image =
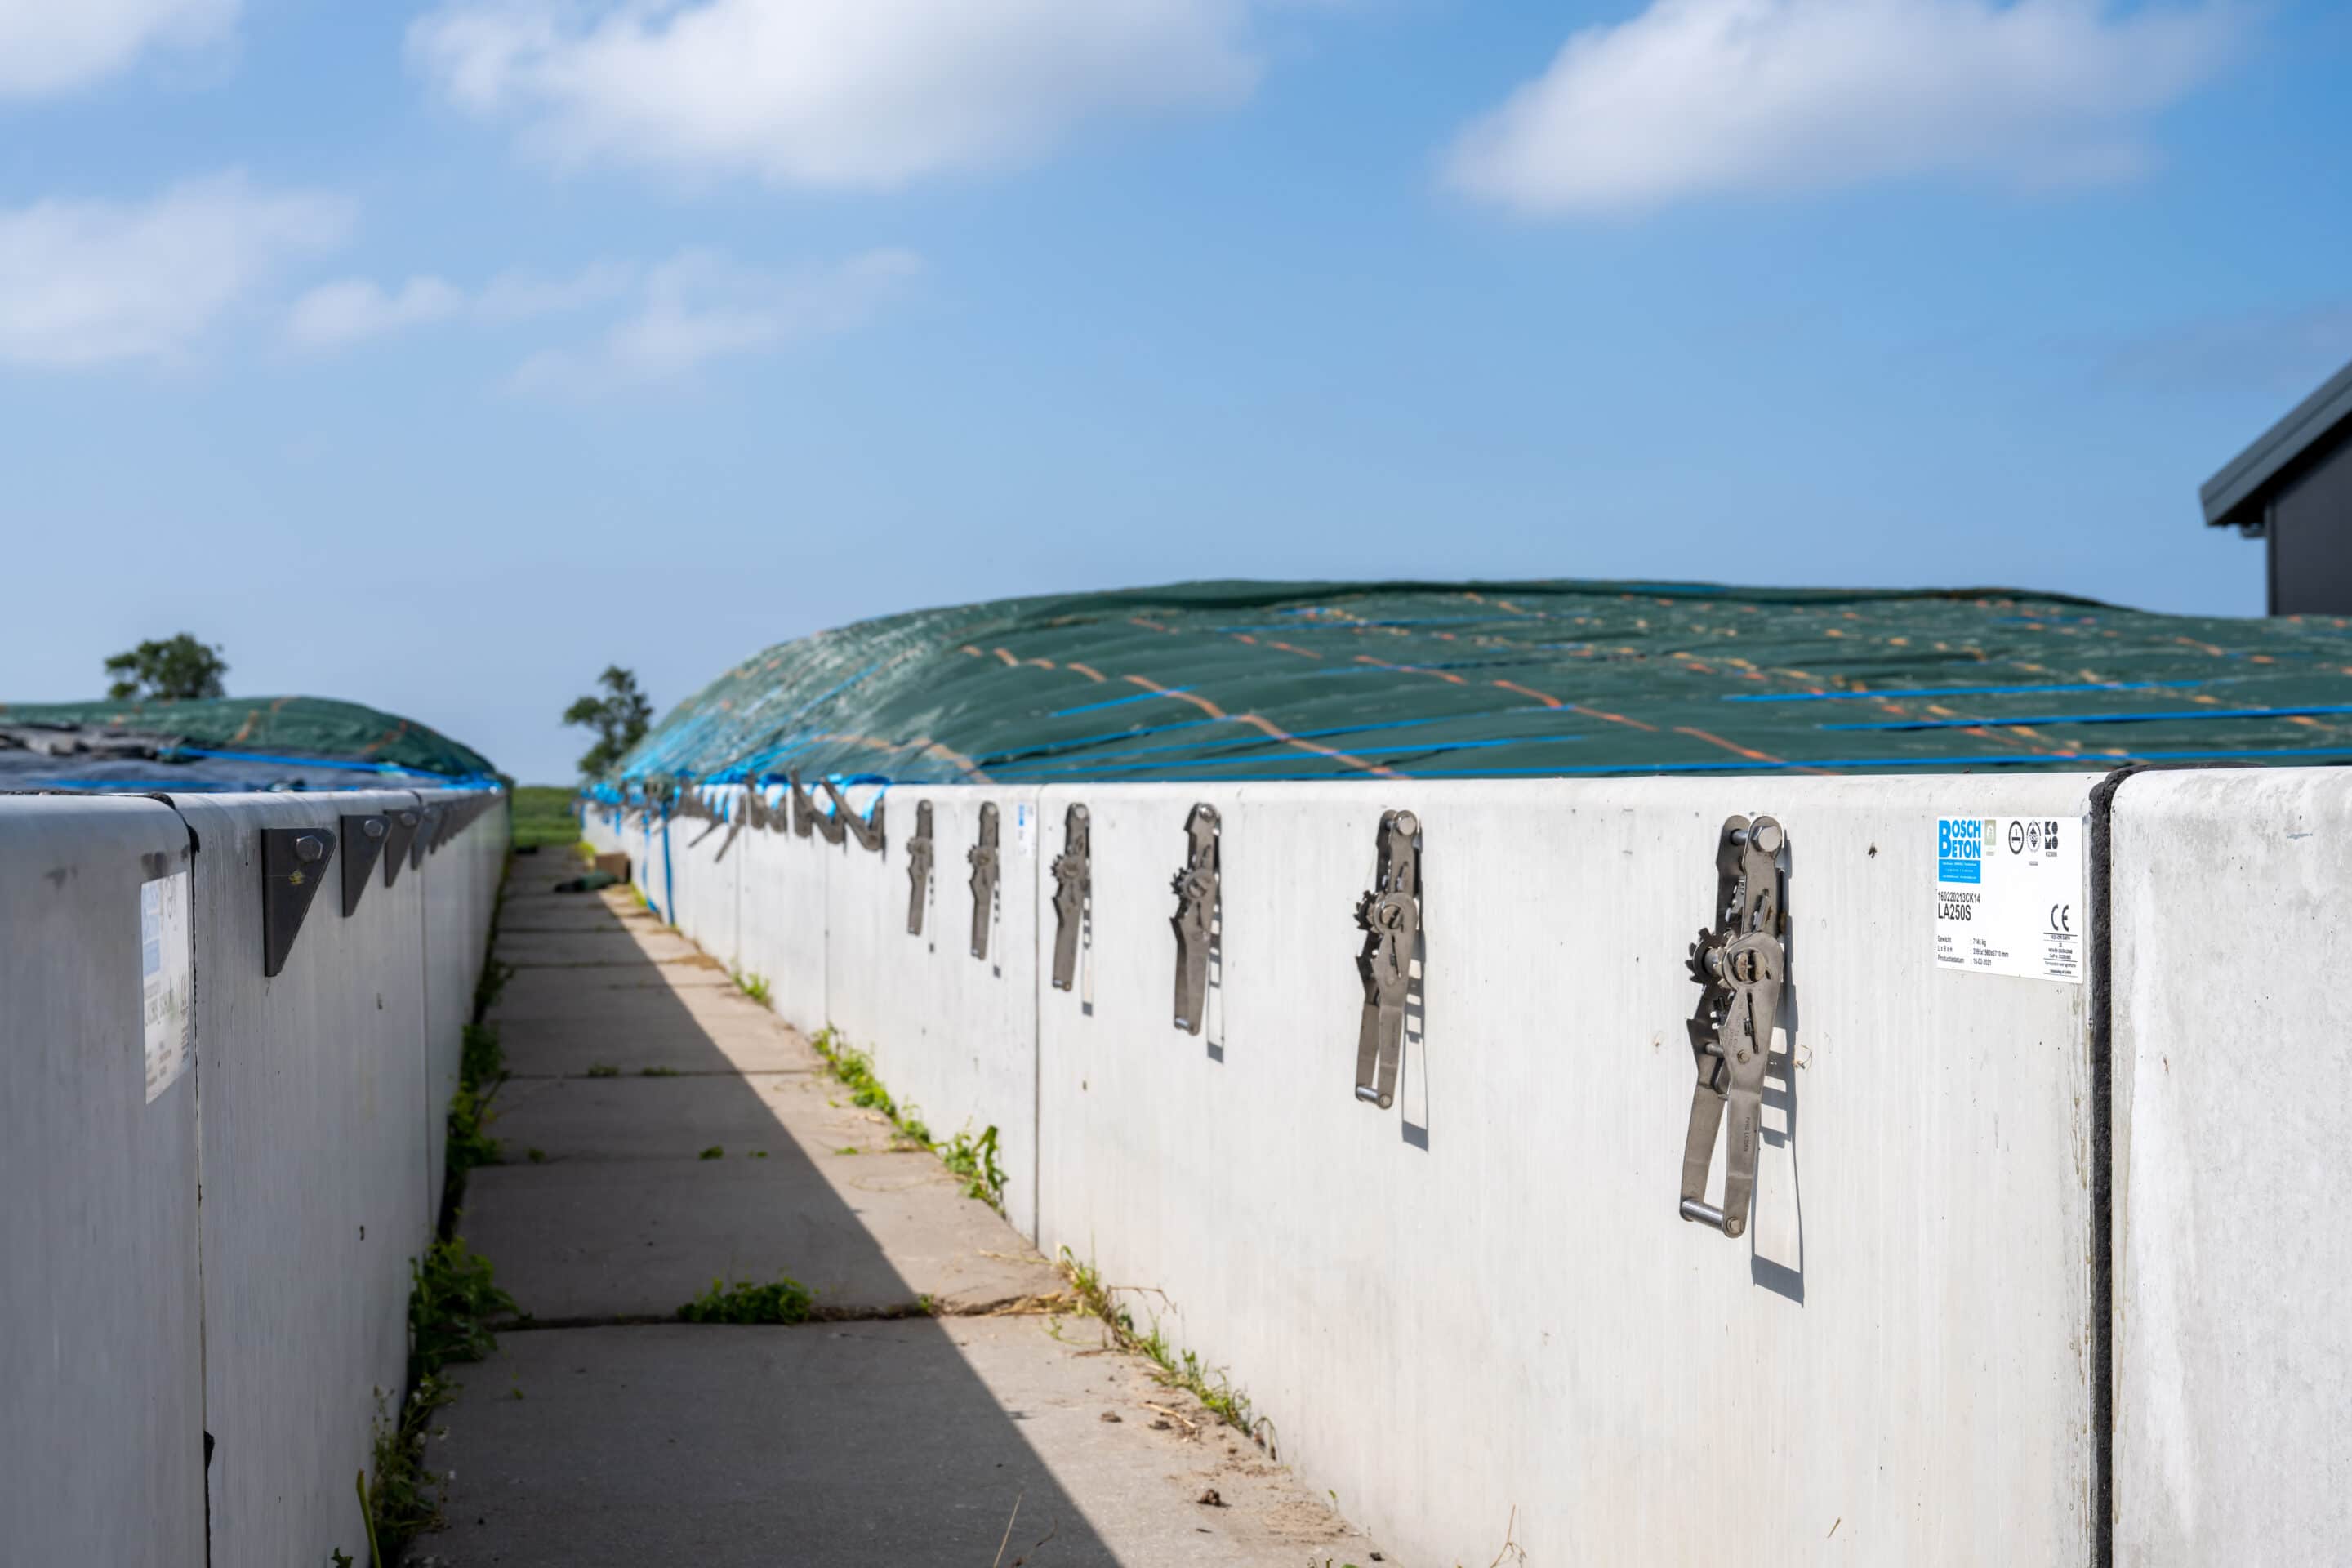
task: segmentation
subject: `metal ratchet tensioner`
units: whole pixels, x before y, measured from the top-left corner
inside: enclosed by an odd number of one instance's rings
[[[1680,1194],[1681,1217],[1718,1227],[1726,1237],[1738,1237],[1748,1226],[1758,1163],[1761,1100],[1769,1047],[1786,973],[1784,910],[1779,858],[1786,836],[1775,818],[1733,816],[1724,823],[1717,858],[1718,886],[1715,927],[1702,932],[1691,951],[1692,977],[1703,987],[1702,1000],[1687,1026],[1698,1069],[1686,1136]],[[1717,1131],[1729,1110],[1723,1203],[1719,1208],[1705,1202],[1705,1188]]]
[[[1388,811],[1380,819],[1374,887],[1360,898],[1354,914],[1366,937],[1357,963],[1364,988],[1354,1089],[1356,1099],[1385,1110],[1392,1106],[1403,1041],[1406,1005],[1421,924],[1419,858],[1421,843],[1418,817],[1411,811]]]
[[[804,787],[798,769],[788,772],[788,779],[793,831],[795,836],[805,838],[811,837],[819,815]]]
[[[1073,802],[1066,812],[1065,849],[1052,863],[1051,869],[1056,884],[1053,899],[1057,922],[1051,981],[1054,987],[1067,991],[1074,987],[1081,926],[1090,891],[1090,821],[1087,806]]]
[[[1187,866],[1171,879],[1180,902],[1171,921],[1177,942],[1173,1015],[1174,1026],[1198,1037],[1204,1026],[1210,949],[1220,889],[1219,813],[1211,806],[1202,803],[1192,807],[1185,826],[1188,841]]]
[[[973,958],[986,958],[1000,871],[1000,812],[995,803],[984,803],[981,807],[978,841],[966,854],[972,869],[968,881],[973,899],[971,916],[971,950]]]
[[[909,935],[921,935],[926,897],[932,870],[933,850],[933,806],[927,799],[917,804],[917,830],[908,845],[908,870],[910,885],[907,930]]]

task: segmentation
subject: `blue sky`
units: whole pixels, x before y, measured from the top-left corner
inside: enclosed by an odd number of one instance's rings
[[[2010,584],[2205,614],[2260,612],[2260,546],[2200,526],[2197,484],[2352,354],[2352,6],[2027,0],[1627,0],[1546,5],[1423,0],[0,0],[0,421],[13,589],[0,626],[0,696],[43,700],[94,695],[104,654],[184,627],[227,647],[233,693],[319,692],[375,703],[446,728],[528,780],[562,781],[584,741],[554,719],[608,661],[635,666],[662,708],[760,647],[823,626],[928,603],[1206,576],[1665,576],[1805,584]]]

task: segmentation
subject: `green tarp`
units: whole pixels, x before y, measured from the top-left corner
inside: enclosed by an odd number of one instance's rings
[[[136,773],[173,788],[214,778],[228,787],[266,787],[273,782],[327,787],[366,784],[370,774],[425,773],[454,780],[487,778],[495,773],[488,759],[424,725],[362,705],[317,698],[281,697],[146,702],[0,703],[0,775],[17,784],[104,784]]]
[[[621,765],[622,781],[837,776],[931,782],[1564,775],[1645,773],[2103,768],[2135,760],[2332,763],[2352,757],[2352,633],[2344,620],[2182,618],[2015,591],[1851,592],[1564,581],[1480,584],[1225,583],[987,603],[894,616],[777,645],[724,675],[671,713]]]

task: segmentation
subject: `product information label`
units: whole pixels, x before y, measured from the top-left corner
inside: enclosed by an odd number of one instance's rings
[[[190,911],[191,873],[183,870],[143,883],[140,890],[145,1089],[146,1100],[151,1104],[181,1076],[189,1061],[193,1024],[193,955]]]
[[[2082,818],[1941,817],[1937,823],[1936,930],[1937,964],[1976,973],[2082,984],[2088,908],[2084,884],[2084,825]]]

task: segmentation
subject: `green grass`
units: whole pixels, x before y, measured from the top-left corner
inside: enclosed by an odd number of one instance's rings
[[[503,1057],[496,1027],[470,1024],[464,1028],[460,1085],[452,1097],[448,1115],[446,1164],[453,1181],[475,1167],[499,1163],[500,1143],[487,1131],[494,1115],[488,1103],[504,1079]]]
[[[572,810],[576,793],[569,787],[516,786],[510,797],[512,846],[517,848],[572,845],[581,837],[579,825]]]
[[[433,1241],[423,1258],[412,1262],[413,1287],[409,1312],[413,1358],[419,1381],[436,1378],[451,1363],[479,1361],[495,1349],[496,1342],[487,1324],[494,1315],[515,1312],[517,1304],[495,1281],[489,1260],[470,1249],[462,1238],[453,1237]]]
[[[915,1147],[936,1153],[950,1171],[963,1179],[965,1194],[1002,1212],[1005,1174],[999,1161],[999,1131],[992,1124],[975,1136],[966,1129],[943,1144],[935,1139],[915,1107],[899,1105],[872,1070],[870,1057],[846,1044],[830,1025],[812,1038],[811,1043],[824,1059],[832,1075],[850,1090],[851,1103],[859,1108],[877,1111],[894,1127],[893,1149]],[[859,1153],[856,1146],[844,1146],[835,1153]]]
[[[516,967],[492,957],[486,961],[484,967],[478,977],[471,1017],[476,1024],[481,1023],[500,995],[506,984],[517,971]]]
[[[790,1277],[781,1274],[773,1283],[757,1284],[745,1279],[729,1286],[717,1279],[703,1295],[678,1308],[678,1318],[686,1322],[735,1324],[796,1324],[808,1321],[814,1307],[814,1291]]]
[[[975,1139],[968,1131],[959,1131],[950,1142],[937,1147],[937,1152],[949,1170],[963,1179],[965,1195],[983,1202],[1002,1214],[1005,1173],[998,1160],[998,1131],[992,1124]]]
[[[735,973],[732,977],[742,993],[757,1003],[766,1006],[770,1003],[771,992],[769,982],[762,976]]]
[[[1066,1246],[1060,1251],[1060,1266],[1082,1308],[1104,1322],[1119,1348],[1139,1353],[1153,1363],[1157,1382],[1189,1392],[1220,1419],[1258,1442],[1249,1398],[1233,1386],[1223,1373],[1205,1366],[1192,1351],[1177,1351],[1169,1344],[1155,1320],[1148,1330],[1138,1327],[1131,1310],[1115,1302],[1113,1287],[1107,1286],[1092,1265],[1079,1263]]]
[[[433,1242],[423,1258],[412,1261],[412,1291],[408,1309],[413,1391],[395,1416],[384,1408],[380,1390],[373,1447],[373,1485],[366,1471],[358,1476],[358,1489],[374,1565],[393,1561],[403,1542],[442,1521],[442,1499],[424,1454],[432,1414],[455,1398],[458,1386],[443,1373],[451,1363],[479,1362],[496,1348],[488,1321],[493,1315],[516,1311],[514,1300],[496,1284],[489,1262],[456,1237]]]

